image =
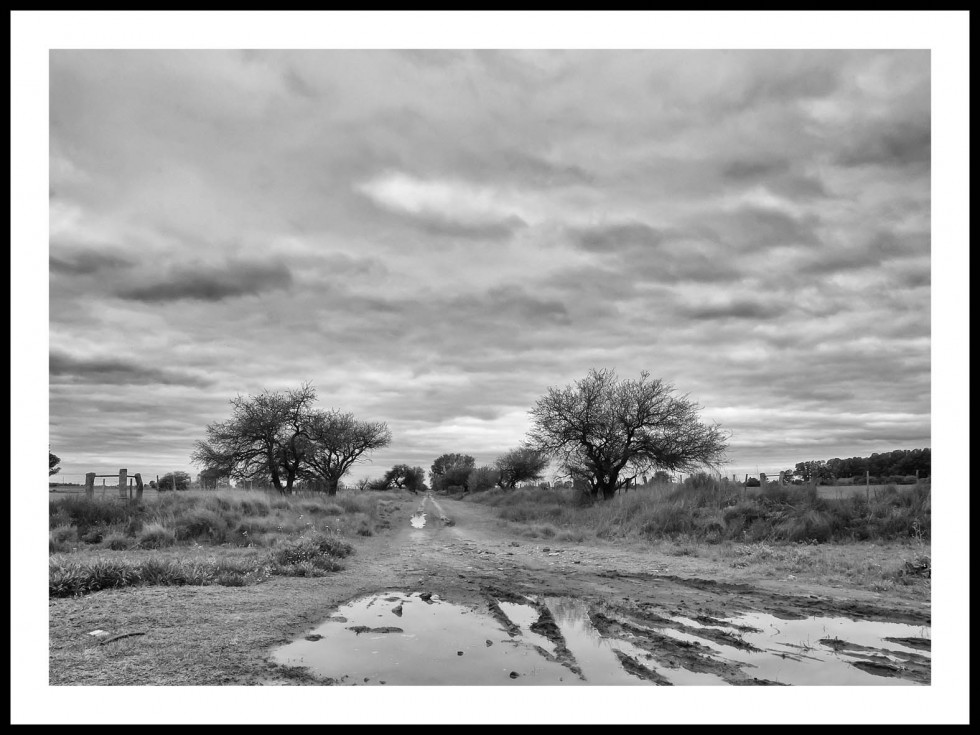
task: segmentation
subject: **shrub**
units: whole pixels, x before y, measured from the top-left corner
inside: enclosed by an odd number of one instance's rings
[[[49,515],[58,518],[58,525],[63,525],[65,517],[83,534],[93,527],[108,527],[126,522],[131,517],[145,512],[144,507],[130,505],[127,501],[116,498],[90,498],[84,495],[53,499],[49,500]]]
[[[816,541],[823,542],[830,539],[833,527],[831,515],[815,507],[809,506],[794,507],[781,521],[777,523],[774,529],[777,538],[798,542]]]
[[[61,526],[70,526],[72,522],[70,515],[66,509],[62,507],[59,507],[52,503],[49,507],[49,528],[54,529]]]
[[[78,540],[77,530],[74,526],[66,525],[60,525],[51,529],[49,533],[49,538],[52,543],[59,544],[63,544],[69,542],[73,542]]]
[[[227,523],[223,516],[206,508],[196,508],[186,512],[174,519],[174,531],[176,539],[181,541],[204,538],[215,544],[223,543],[227,537]]]
[[[154,522],[145,525],[137,537],[137,542],[140,547],[149,549],[166,547],[175,544],[175,533],[173,529],[168,529],[162,523]]]
[[[353,546],[331,535],[319,533],[313,535],[289,542],[273,550],[270,554],[269,558],[272,563],[278,566],[286,566],[293,565],[308,561],[312,562],[325,557],[343,558],[353,553]]]
[[[128,586],[140,582],[140,577],[138,570],[134,565],[119,561],[100,559],[86,563],[74,562],[64,558],[52,557],[49,562],[49,596],[54,597],[63,597],[83,594],[109,588]]]
[[[253,516],[264,517],[269,515],[271,511],[270,504],[265,500],[254,498],[244,499],[239,501],[239,507],[242,514],[248,516]]]
[[[101,543],[106,534],[106,528],[90,528],[86,533],[80,535],[80,540],[87,544],[93,545]]]

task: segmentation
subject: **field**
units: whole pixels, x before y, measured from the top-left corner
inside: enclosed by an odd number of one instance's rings
[[[822,671],[813,661],[843,668],[849,683],[930,683],[929,653],[897,652],[885,638],[865,649],[825,631],[845,618],[865,628],[902,629],[919,646],[929,646],[931,579],[928,488],[902,492],[886,490],[869,504],[861,497],[841,500],[767,492],[758,498],[707,488],[664,487],[650,493],[642,489],[593,506],[581,506],[572,492],[535,488],[479,493],[460,499],[396,491],[285,498],[265,492],[224,490],[168,493],[138,505],[116,498],[52,497],[49,504],[50,685],[381,684],[393,675],[360,670],[371,662],[355,657],[349,670],[320,669],[276,654],[283,647],[317,641],[332,610],[357,608],[365,600],[404,600],[392,622],[411,665],[402,675],[453,676],[439,655],[464,667],[457,676],[477,676],[479,658],[497,650],[496,641],[518,644],[544,630],[555,655],[530,647],[516,683],[550,669],[559,680],[576,671],[572,638],[565,649],[562,636],[590,627],[593,643],[601,638],[634,653],[587,673],[597,682],[670,683],[837,683],[841,671]],[[765,682],[760,671],[714,655],[706,635],[729,645],[745,632],[713,630],[730,618],[748,630],[763,620],[794,619],[809,652],[785,672],[783,646],[760,636],[750,654],[779,665]],[[419,614],[460,610],[464,620],[486,619],[490,627],[472,646],[438,636],[414,651],[412,629]],[[525,632],[505,617],[522,605],[540,619]],[[699,645],[671,645],[672,636],[686,636]],[[582,649],[582,662],[597,653]],[[887,657],[904,655],[902,666]]]
[[[239,586],[261,582],[273,575],[316,576],[342,568],[338,560],[353,552],[346,538],[372,535],[385,522],[379,518],[379,498],[374,494],[326,496],[294,495],[287,498],[260,491],[190,491],[144,494],[144,502],[136,503],[110,496],[89,498],[78,492],[49,498],[50,595],[61,596],[89,593],[102,589],[147,584],[156,585],[211,584]]]

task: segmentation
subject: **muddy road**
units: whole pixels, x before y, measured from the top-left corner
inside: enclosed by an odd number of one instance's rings
[[[877,593],[802,585],[794,580],[729,580],[718,577],[719,568],[694,558],[670,557],[624,547],[538,541],[507,534],[488,507],[439,497],[413,496],[384,504],[383,514],[390,529],[360,547],[348,570],[326,580],[303,580],[321,589],[322,613],[307,613],[308,626],[287,643],[261,652],[278,672],[246,683],[279,684],[293,672],[306,683],[365,685],[591,685],[921,685],[930,683],[930,611],[927,603],[885,598]]]

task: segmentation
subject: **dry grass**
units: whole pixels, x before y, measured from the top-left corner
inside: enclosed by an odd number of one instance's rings
[[[861,494],[837,502],[797,488],[769,488],[756,496],[745,496],[737,487],[715,483],[708,487],[694,488],[665,485],[635,490],[606,502],[583,506],[574,491],[532,488],[509,491],[494,490],[470,496],[469,501],[492,505],[511,530],[526,537],[567,541],[613,541],[656,550],[668,557],[689,557],[713,561],[739,575],[779,578],[801,575],[816,583],[845,585],[920,597],[929,597],[931,561],[929,545],[931,506],[929,486],[882,490],[869,504]]]
[[[170,492],[153,502],[136,504],[116,498],[59,497],[50,499],[50,532],[49,549],[54,553],[70,553],[87,547],[117,550],[125,546],[119,538],[130,539],[129,548],[163,548],[173,545],[271,547],[288,538],[315,531],[330,531],[342,536],[369,535],[374,533],[381,493],[370,493],[284,497],[262,491],[221,490],[197,493]]]
[[[737,485],[716,482],[700,488],[664,485],[635,490],[604,502],[583,505],[575,491],[534,488],[505,491],[497,489],[469,496],[469,500],[495,506],[501,519],[523,526],[522,533],[545,538],[567,530],[600,539],[639,538],[654,540],[684,537],[715,544],[726,540],[747,543],[910,540],[928,539],[931,522],[931,498],[929,486],[916,486],[900,490],[889,487],[870,502],[858,495],[838,501],[822,498],[811,489],[769,487],[757,496],[746,496]]]
[[[341,568],[336,559],[348,555],[352,547],[342,538],[373,535],[379,520],[379,503],[384,503],[379,493],[329,496],[282,497],[259,491],[222,490],[196,494],[172,493],[153,502],[136,504],[114,498],[63,497],[50,499],[49,580],[51,596],[79,595],[102,589],[139,585],[210,585],[241,586],[259,583],[274,575],[316,577]]]

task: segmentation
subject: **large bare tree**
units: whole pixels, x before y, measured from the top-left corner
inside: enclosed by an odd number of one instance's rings
[[[366,459],[365,454],[390,444],[392,434],[385,423],[358,420],[350,413],[332,410],[328,411],[312,411],[307,417],[306,426],[307,450],[304,457],[310,476],[325,481],[328,495],[336,495],[341,479],[354,463]]]
[[[585,378],[563,388],[550,388],[531,410],[532,427],[528,435],[528,444],[558,459],[571,478],[586,482],[593,498],[609,499],[639,474],[655,469],[686,471],[715,464],[723,460],[728,436],[718,425],[707,425],[698,419],[699,406],[685,396],[674,396],[674,387],[658,379],[650,379],[648,371],[641,372],[639,380],[619,380],[614,370],[593,370]]]
[[[304,458],[309,451],[306,421],[316,397],[316,390],[308,382],[297,389],[281,391],[266,391],[256,396],[238,396],[231,400],[232,416],[229,420],[207,425],[207,441],[199,441],[191,457],[194,463],[204,467],[206,472],[243,479],[270,477],[274,487],[282,494],[290,494],[303,465]]]

